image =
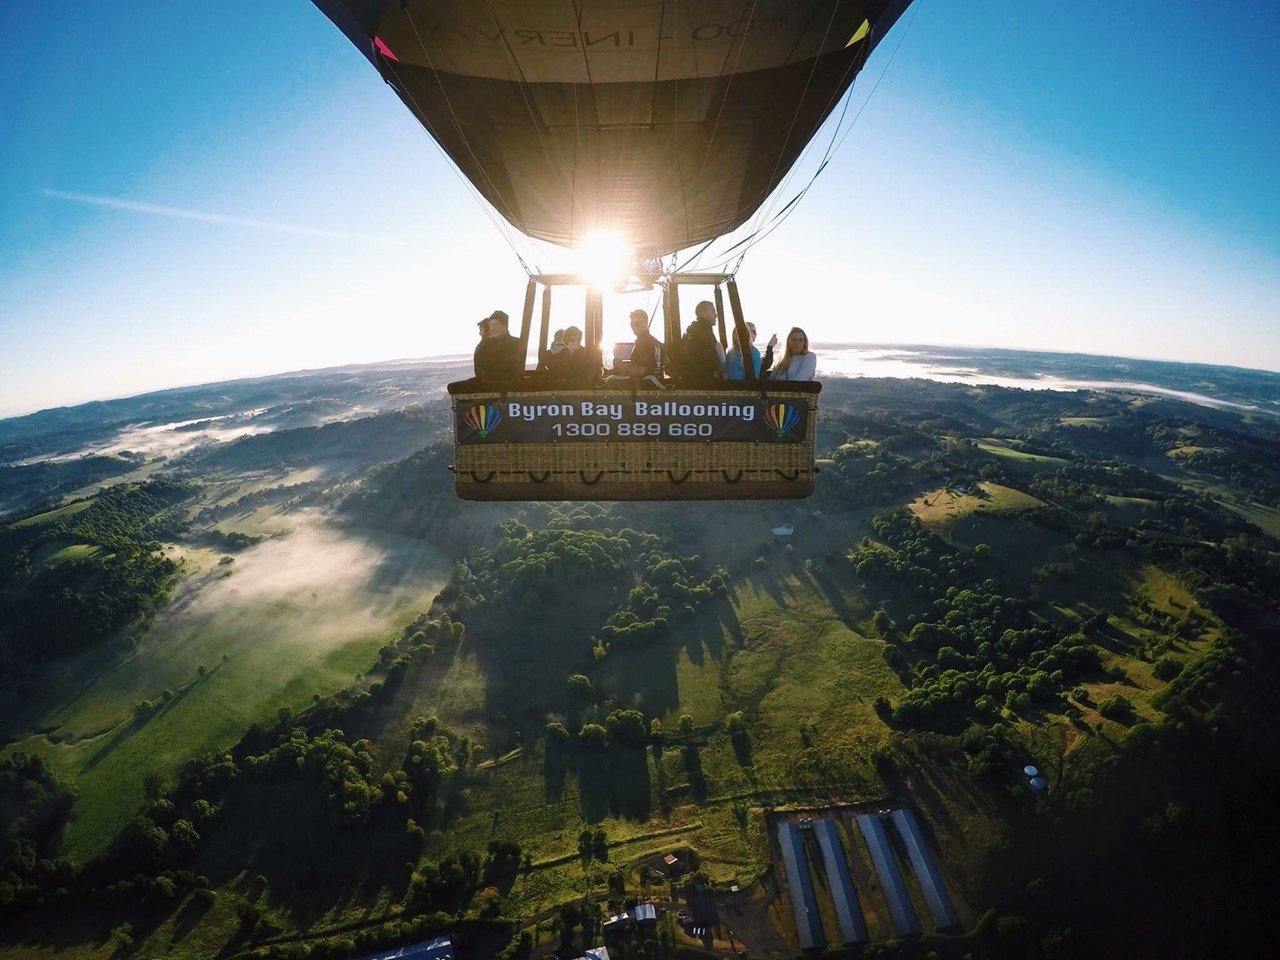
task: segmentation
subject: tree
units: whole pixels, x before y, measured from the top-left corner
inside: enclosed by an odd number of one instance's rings
[[[1117,693],[1099,702],[1097,708],[1099,714],[1108,719],[1122,723],[1132,722],[1136,717],[1136,711],[1132,702],[1125,695]]]
[[[435,736],[437,732],[439,724],[438,718],[434,716],[420,716],[413,721],[410,728],[411,735],[416,739],[421,740],[428,740]]]
[[[594,723],[588,723],[583,726],[579,732],[579,742],[585,749],[603,749],[608,745],[609,735],[605,727]]]
[[[108,942],[113,957],[124,957],[132,951],[135,944],[132,925],[128,923],[123,923],[112,929]]]
[[[689,715],[685,714],[678,717],[678,730],[681,735],[687,737],[692,735],[695,731],[693,718]]]
[[[613,710],[606,719],[606,726],[613,742],[623,746],[641,748],[645,746],[648,736],[643,715],[640,711],[627,709]]]
[[[1156,662],[1153,668],[1153,674],[1156,678],[1166,682],[1171,681],[1182,672],[1183,664],[1179,659],[1165,654]]]
[[[169,839],[167,832],[158,826],[151,820],[144,816],[136,818],[130,828],[130,840],[132,848],[143,859],[153,859],[162,855],[167,848]]]
[[[170,842],[173,850],[181,856],[188,856],[194,853],[199,844],[200,836],[193,824],[187,819],[179,819],[173,825],[170,831]]]
[[[872,624],[875,630],[882,636],[886,636],[891,628],[891,620],[887,613],[882,609],[878,609],[872,619]]]
[[[443,737],[435,737],[428,741],[416,740],[411,743],[406,755],[403,768],[414,789],[415,794],[421,801],[432,802],[444,777],[455,772],[456,767],[447,739]]]
[[[573,674],[566,679],[570,693],[577,699],[586,702],[594,700],[594,688],[590,679],[583,674]]]

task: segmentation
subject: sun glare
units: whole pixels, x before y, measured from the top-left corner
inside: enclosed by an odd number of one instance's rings
[[[589,234],[577,247],[577,272],[592,284],[602,288],[611,288],[625,281],[630,273],[634,253],[616,233],[605,231]]]

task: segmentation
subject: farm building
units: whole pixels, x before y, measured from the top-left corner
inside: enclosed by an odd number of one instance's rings
[[[684,867],[682,861],[673,854],[669,854],[663,857],[664,866],[668,877],[674,878],[679,876],[683,873]]]
[[[365,956],[359,960],[453,960],[453,951],[451,940],[446,936],[429,941],[398,948],[394,950]]]
[[[603,946],[586,948],[583,956],[577,960],[610,960],[607,947]]]
[[[893,854],[888,835],[879,814],[862,814],[857,817],[858,824],[865,838],[888,905],[893,928],[899,936],[918,935],[921,931],[921,927],[910,900],[906,885]]]
[[[650,902],[637,904],[637,905],[629,911],[631,917],[637,925],[644,926],[652,926],[657,924],[657,913],[656,906]]]
[[[822,819],[814,822],[813,829],[821,851],[828,881],[828,887],[834,904],[843,944],[858,944],[868,942],[868,932],[849,870],[843,847],[835,821],[830,819]]]
[[[913,868],[934,918],[938,929],[947,929],[959,926],[959,920],[913,812],[905,808],[893,811],[892,819],[903,841]]]
[[[799,827],[793,822],[778,823],[777,832],[778,840],[788,880],[788,885],[799,943],[802,950],[820,949],[826,944],[815,893],[808,867],[807,857]]]

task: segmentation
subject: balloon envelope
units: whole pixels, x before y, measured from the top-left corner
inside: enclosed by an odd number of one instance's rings
[[[312,0],[366,56],[482,195],[512,224],[532,237],[571,246],[592,233],[613,232],[643,257],[657,256],[722,235],[744,224],[778,184],[911,0],[383,0]]]

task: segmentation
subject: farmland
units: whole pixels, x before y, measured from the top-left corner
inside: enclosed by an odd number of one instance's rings
[[[960,932],[924,935],[939,956],[997,956],[1034,939],[1026,955],[1087,956],[1097,941],[1058,908],[1067,895],[1110,942],[1126,942],[1129,917],[1055,867],[1085,835],[1107,838],[1086,859],[1128,892],[1127,909],[1166,922],[1173,938],[1196,918],[1166,913],[1164,880],[1140,869],[1141,854],[1190,857],[1201,870],[1248,878],[1256,863],[1224,836],[1193,840],[1177,825],[1214,807],[1209,786],[1248,743],[1257,689],[1275,668],[1256,638],[1276,622],[1275,504],[1265,497],[1278,462],[1261,458],[1261,473],[1186,449],[1189,440],[1224,435],[1226,413],[1099,394],[1044,395],[981,387],[860,380],[828,384],[819,441],[825,463],[815,498],[802,504],[472,505],[452,500],[437,380],[426,377],[381,396],[387,412],[165,448],[146,475],[37,502],[3,529],[8,601],[30,611],[52,577],[87,596],[108,575],[145,592],[115,620],[95,620],[56,652],[10,637],[3,758],[49,801],[21,815],[38,866],[10,869],[0,955],[17,957],[200,956],[350,955],[451,925],[544,950],[599,941],[599,919],[649,896],[664,904],[659,943],[785,957],[798,949],[786,885],[778,876],[771,825],[820,811],[903,807],[917,811],[963,919]],[[862,836],[842,812],[839,826],[878,950],[900,951]],[[1275,441],[1234,421],[1231,442],[1256,451]],[[1028,762],[1045,772],[1047,792],[1036,795],[1020,772]],[[819,892],[827,941],[838,936],[830,893]],[[715,914],[695,936],[676,910]],[[667,855],[689,866],[677,883],[664,874]],[[1227,739],[1210,752],[1196,738],[1211,729]],[[921,917],[928,913],[914,879],[908,891]]]

